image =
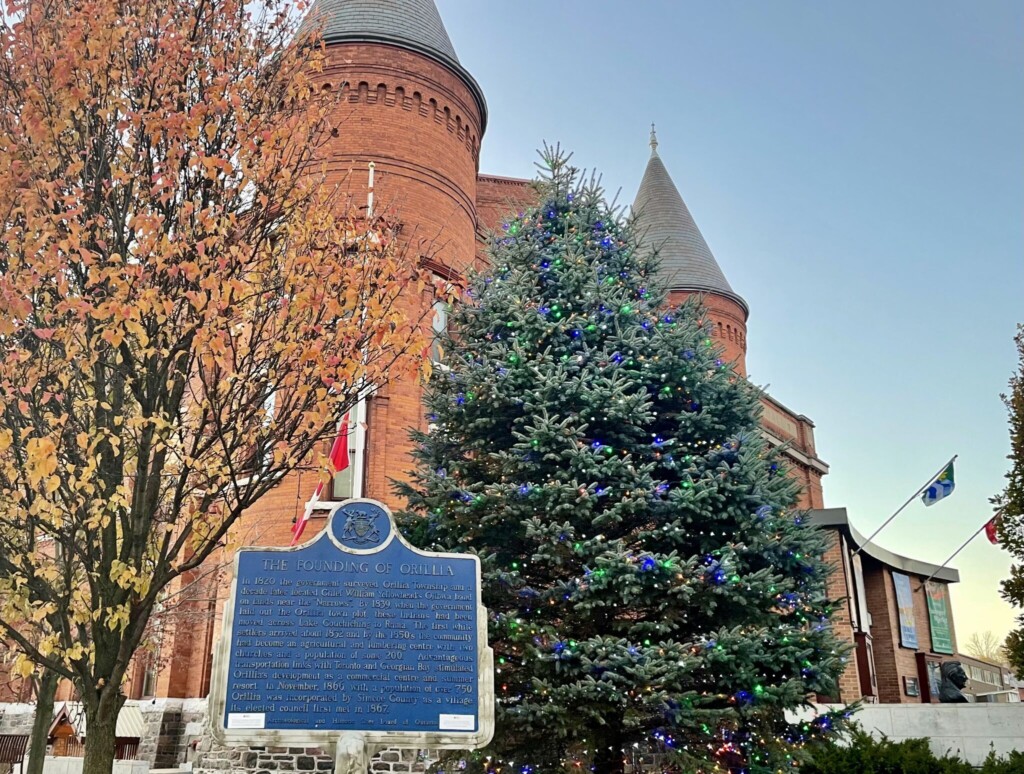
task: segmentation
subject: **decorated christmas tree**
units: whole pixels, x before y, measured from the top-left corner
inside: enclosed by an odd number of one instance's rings
[[[829,734],[835,719],[829,714],[800,725],[787,724],[783,710],[800,707],[813,694],[831,694],[844,657],[828,623],[833,608],[826,596],[825,538],[794,507],[799,489],[758,431],[759,393],[721,360],[696,302],[671,310],[656,279],[657,257],[640,250],[630,224],[608,206],[597,182],[581,176],[558,151],[544,153],[539,206],[508,221],[490,245],[491,270],[472,280],[466,301],[452,310],[442,366],[436,370],[426,393],[429,429],[415,435],[418,446],[413,483],[398,486],[410,505],[403,517],[406,532],[422,547],[479,554],[483,569],[483,600],[490,612],[489,636],[496,662],[497,733],[490,747],[465,760],[471,768],[521,774],[575,770],[617,773],[634,756],[656,752],[661,765],[685,772],[775,772],[796,766],[809,739]]]

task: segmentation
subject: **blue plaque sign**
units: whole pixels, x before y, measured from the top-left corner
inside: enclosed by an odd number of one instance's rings
[[[323,531],[309,543],[293,548],[241,548],[236,555],[234,584],[227,605],[211,693],[211,722],[222,742],[326,741],[353,734],[378,744],[471,748],[486,745],[493,732],[493,673],[491,652],[486,643],[486,612],[480,602],[479,560],[471,555],[427,553],[410,547],[396,530],[389,509],[373,500],[349,500],[336,507]]]

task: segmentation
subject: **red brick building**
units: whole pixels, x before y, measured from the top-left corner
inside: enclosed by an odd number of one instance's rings
[[[413,254],[442,279],[458,278],[468,267],[483,261],[484,234],[510,212],[530,203],[534,197],[528,181],[480,174],[479,153],[488,120],[483,91],[459,60],[432,0],[378,3],[367,0],[319,0],[311,14],[323,27],[329,62],[321,77],[321,88],[339,91],[338,132],[327,161],[331,172],[356,207],[367,201],[370,164],[374,168],[373,190],[375,209],[385,208],[403,223],[402,234]],[[847,520],[824,508],[821,482],[829,467],[816,455],[812,421],[769,396],[764,397],[763,431],[771,443],[786,446],[791,467],[803,486],[802,507],[814,510],[819,523],[829,528],[833,545],[830,556],[837,569],[831,580],[833,596],[846,601],[835,623],[841,636],[858,647],[842,682],[839,699],[846,701],[864,696],[887,701],[925,701],[929,664],[943,657],[928,650],[930,632],[923,590],[915,589],[913,611],[920,637],[915,648],[900,644],[893,572],[907,571],[917,583],[936,569],[870,546],[855,559],[850,554],[864,542]],[[652,131],[651,154],[633,206],[644,243],[660,250],[663,274],[675,302],[697,293],[706,305],[715,338],[738,373],[746,375],[748,304],[730,285],[657,152],[657,141]],[[332,499],[366,495],[395,505],[389,482],[410,470],[408,428],[424,426],[419,387],[401,382],[375,394],[355,411],[350,434],[350,468],[336,479]],[[224,583],[207,579],[189,616],[166,630],[157,669],[141,667],[131,689],[135,696],[203,697],[208,692],[212,645],[218,633]],[[244,520],[242,543],[287,544],[293,524],[315,487],[316,473],[311,471],[290,476]],[[918,696],[907,695],[906,680],[918,679]],[[956,571],[946,570],[937,577],[944,582],[957,581]],[[316,513],[322,519],[332,505],[328,499]],[[433,322],[443,324],[444,310],[438,308]]]
[[[372,171],[374,212],[386,210],[400,223],[409,252],[444,280],[460,277],[468,267],[483,261],[483,235],[507,213],[533,200],[528,181],[480,174],[479,156],[488,118],[483,91],[459,60],[432,0],[318,0],[310,15],[322,24],[329,64],[319,76],[321,89],[338,92],[337,136],[325,161],[333,180],[345,190],[353,207],[368,207]],[[814,519],[829,530],[832,543],[829,557],[837,569],[831,580],[833,598],[845,600],[835,624],[841,637],[858,645],[836,698],[847,701],[866,696],[889,702],[929,700],[927,685],[931,664],[951,655],[930,650],[933,638],[921,581],[936,569],[870,546],[854,557],[863,540],[840,509],[823,510],[822,478],[829,470],[815,450],[813,422],[767,395],[763,400],[763,432],[772,444],[785,446],[794,474],[803,486],[801,506],[814,511]],[[661,251],[663,273],[674,302],[697,293],[706,305],[714,337],[739,374],[746,375],[748,304],[730,285],[657,152],[657,142],[652,132],[651,153],[634,206],[644,243]],[[424,425],[419,386],[405,381],[376,392],[352,413],[349,468],[337,478],[328,500],[320,504],[309,530],[315,532],[334,501],[353,496],[372,497],[396,506],[389,483],[411,469],[408,429]],[[127,689],[130,697],[200,697],[208,694],[213,644],[218,635],[226,585],[223,577],[204,571],[185,581],[174,615],[168,615],[158,656],[139,664]],[[285,545],[316,484],[317,471],[309,470],[289,476],[244,519],[234,540],[243,544]],[[900,613],[894,575],[909,578],[913,605],[903,607],[914,619],[916,637],[900,637]],[[429,313],[430,298],[410,299],[410,314]],[[946,569],[936,577],[942,584],[958,580],[956,571]],[[434,309],[434,325],[444,325],[444,308]]]

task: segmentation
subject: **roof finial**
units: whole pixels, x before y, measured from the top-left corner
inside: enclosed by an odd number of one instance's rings
[[[657,150],[658,142],[656,136],[655,129],[655,125],[652,121],[651,127],[650,140],[650,146],[652,150],[652,155],[657,155]]]

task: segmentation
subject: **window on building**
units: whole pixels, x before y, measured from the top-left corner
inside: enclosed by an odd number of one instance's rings
[[[155,696],[156,692],[157,672],[158,674],[157,666],[158,654],[155,654],[147,665],[143,675],[140,698],[143,698]]]
[[[441,337],[447,329],[449,306],[446,301],[438,301],[433,304],[432,329],[434,334],[431,346],[431,358],[435,363],[440,362],[442,355]]]
[[[354,484],[355,480],[355,457],[356,453],[354,441],[355,431],[352,413],[349,417],[349,426],[347,438],[348,444],[348,466],[343,470],[336,473],[333,480],[331,495],[331,499],[336,501],[343,500],[356,496]]]
[[[436,271],[432,271],[432,296],[435,300],[431,304],[431,325],[433,336],[431,344],[431,359],[436,363],[440,362],[443,353],[442,351],[441,338],[447,329],[448,325],[450,305],[445,299],[450,295],[453,287],[452,281],[449,275]]]
[[[326,487],[319,502],[314,504],[314,509],[321,512],[333,508],[336,501],[365,496],[362,483],[364,479],[367,426],[369,399],[363,399],[347,414],[348,430],[346,438],[347,444],[348,466],[335,474],[330,486]],[[329,452],[330,444],[325,451]]]
[[[927,667],[928,681],[931,696],[938,697],[941,683],[941,666],[939,661],[927,661],[926,664]]]

